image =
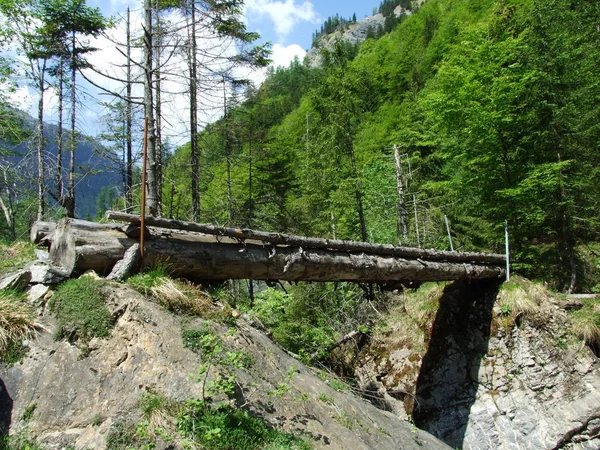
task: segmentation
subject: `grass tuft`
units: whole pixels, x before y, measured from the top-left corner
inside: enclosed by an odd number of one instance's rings
[[[56,291],[51,300],[50,305],[51,310],[57,317],[57,327],[55,339],[66,339],[72,343],[79,341],[85,344],[95,337],[101,338],[108,337],[114,324],[113,319],[105,304],[104,296],[102,292],[103,281],[87,276],[83,276],[78,279],[69,280],[61,285]]]
[[[596,348],[600,348],[600,300],[596,299],[583,299],[584,306],[581,309],[568,312],[571,320],[573,333],[586,342],[587,344]]]
[[[548,308],[548,303],[551,295],[547,289],[542,285],[538,283],[534,283],[526,279],[517,276],[508,281],[503,284],[498,295],[501,310],[503,315],[515,317],[522,314],[527,315],[542,314],[546,312]]]
[[[168,276],[166,270],[160,266],[147,272],[136,275],[128,279],[128,283],[139,292],[145,295],[153,297],[163,307],[172,312],[179,314],[185,314],[203,316],[211,316],[212,301],[208,295],[190,283],[173,280]]]
[[[0,291],[0,359],[6,363],[13,364],[20,360],[24,353],[21,342],[28,337],[33,336],[36,332],[46,330],[46,328],[34,318],[33,311],[25,304],[22,294],[10,291]]]

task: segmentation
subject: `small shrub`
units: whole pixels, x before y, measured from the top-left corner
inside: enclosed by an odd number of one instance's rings
[[[42,447],[37,444],[27,435],[26,430],[12,436],[7,435],[0,432],[0,450],[42,450]]]
[[[34,319],[34,315],[30,308],[24,304],[24,300],[22,294],[9,291],[0,291],[0,359],[6,363],[13,364],[17,362],[23,357],[27,350],[22,345],[23,339],[32,336],[38,331],[45,330],[45,327]]]
[[[21,417],[21,420],[25,421],[29,421],[33,415],[34,412],[37,406],[37,404],[33,403],[31,404],[25,408]]]
[[[160,395],[151,392],[147,392],[140,401],[140,408],[142,412],[142,416],[147,423],[148,435],[154,437],[156,436],[158,430],[164,430],[172,428],[174,425],[174,416],[176,416],[178,411],[178,407],[175,403]]]
[[[57,318],[57,329],[55,339],[66,339],[72,343],[79,341],[83,344],[88,343],[93,337],[103,338],[108,336],[114,323],[110,313],[106,307],[102,289],[103,282],[87,276],[83,276],[78,279],[69,280],[61,285],[53,295],[50,306]]]
[[[254,450],[259,448],[267,450],[307,450],[311,447],[302,440],[290,434],[279,431],[269,427],[261,420],[250,415],[246,412],[226,405],[215,407],[200,401],[189,401],[177,420],[179,432],[185,437],[192,440],[208,450]]]

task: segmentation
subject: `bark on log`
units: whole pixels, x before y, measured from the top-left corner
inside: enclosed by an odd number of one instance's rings
[[[53,222],[40,221],[36,221],[32,226],[30,232],[30,241],[34,244],[39,245],[44,245],[46,240],[53,232],[57,224]]]
[[[117,261],[123,258],[125,251],[138,241],[128,238],[117,224],[100,224],[72,219],[63,219],[57,223],[50,248],[49,257],[51,263],[63,267],[69,274],[81,274],[88,270],[93,270],[101,274],[108,274]]]
[[[173,233],[156,237],[145,242],[144,265],[150,266],[156,263],[166,264],[174,276],[197,280],[253,279],[262,280],[383,282],[397,280],[441,281],[469,278],[499,278],[504,276],[504,265],[415,260],[389,256],[371,255],[360,252],[344,252],[288,246],[258,245],[246,243],[223,243],[213,236],[178,235]],[[90,232],[77,226],[73,221],[64,219],[57,225],[50,253],[51,261],[75,273],[81,273],[90,269],[106,274],[136,241],[127,237],[119,227]]]
[[[240,240],[255,240],[277,245],[300,246],[304,248],[321,249],[350,252],[361,252],[385,256],[391,256],[432,261],[471,262],[497,264],[506,264],[505,255],[467,252],[454,252],[415,248],[401,247],[385,244],[376,244],[361,242],[305,237],[237,228],[219,227],[211,225],[151,217],[145,217],[145,225],[176,230],[184,230],[219,236],[223,236]],[[136,224],[140,224],[140,217],[134,215],[112,211],[107,211],[106,215],[107,219],[122,221]]]

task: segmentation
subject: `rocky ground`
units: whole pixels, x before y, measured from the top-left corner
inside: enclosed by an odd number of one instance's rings
[[[569,320],[559,301],[540,290],[535,294],[537,306],[524,312],[503,311],[502,292],[498,293],[498,285],[490,282],[458,282],[447,286],[440,294],[437,312],[418,317],[408,306],[395,317],[388,318],[388,328],[376,334],[369,345],[362,349],[354,361],[356,375],[364,389],[378,393],[385,407],[398,415],[410,417],[418,427],[428,431],[454,448],[473,449],[600,449],[600,362],[591,349],[571,335]],[[408,339],[402,328],[407,315],[420,322],[423,333],[415,340]],[[525,288],[536,289],[529,283],[525,283]]]
[[[204,384],[195,377],[203,360],[183,344],[182,329],[210,327],[230,351],[243,350],[255,361],[250,368],[238,371],[238,388],[232,402],[264,420],[273,427],[304,436],[314,448],[341,449],[440,449],[448,447],[435,438],[389,412],[382,411],[350,392],[333,389],[327,376],[305,366],[287,354],[262,331],[243,318],[238,318],[235,326],[227,326],[202,319],[192,319],[170,313],[126,285],[114,282],[106,289],[107,305],[116,323],[108,339],[94,339],[84,347],[53,339],[52,331],[41,334],[29,343],[29,351],[25,359],[12,367],[0,368],[0,425],[12,434],[31,436],[45,448],[104,449],[110,432],[123,423],[135,424],[140,422],[140,399],[149,392],[177,402],[192,398],[202,398]],[[50,331],[54,327],[52,315],[48,313],[43,296],[35,300]],[[176,442],[158,443],[156,448],[178,448]],[[219,371],[215,367],[212,377]]]

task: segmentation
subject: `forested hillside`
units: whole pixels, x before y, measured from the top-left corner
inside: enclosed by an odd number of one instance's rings
[[[358,48],[341,43],[325,55],[325,66],[313,70],[296,60],[289,68],[272,70],[266,82],[240,102],[228,98],[224,117],[201,133],[200,181],[201,189],[200,221],[322,236],[448,249],[445,215],[449,221],[456,250],[504,251],[504,221],[508,221],[514,268],[527,276],[551,279],[562,289],[586,287],[581,259],[597,238],[600,120],[600,59],[599,4],[595,2],[566,2],[558,0],[428,0],[387,35],[366,41]],[[178,149],[167,163],[163,188],[163,215],[184,219],[192,217],[188,145]],[[400,147],[401,196],[399,196],[393,146]]]

